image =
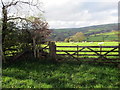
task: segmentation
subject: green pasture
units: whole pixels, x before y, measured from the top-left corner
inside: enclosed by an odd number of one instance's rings
[[[118,32],[116,31],[112,32],[109,32],[97,34],[95,35],[114,35],[118,36]]]
[[[109,41],[113,41],[118,40],[118,32],[116,31],[111,31],[113,32],[109,32],[96,34],[91,35],[87,38],[85,39],[88,41],[107,41],[105,42]]]
[[[118,42],[105,42],[102,44],[98,44],[102,42],[68,42],[70,43],[62,42],[56,42],[56,46],[118,46]],[[57,47],[57,50],[66,50],[67,51],[72,50],[77,51],[77,48],[65,47]],[[80,52],[77,54],[97,54],[94,52]],[[109,51],[113,49],[114,48],[102,48],[101,50],[105,51]],[[82,56],[78,56],[81,57],[86,57],[87,58],[92,57],[96,57],[96,58],[99,56],[89,56],[86,55]],[[118,52],[111,52],[107,55],[113,55],[118,54]],[[100,51],[100,48],[90,48],[93,49],[94,51]],[[113,58],[118,58],[118,56],[108,56],[106,57]],[[64,52],[57,52],[57,54],[67,54]],[[86,48],[82,51],[90,51],[90,50]],[[75,52],[70,52],[68,53],[72,54]],[[107,52],[103,52],[100,54],[104,54]],[[81,48],[78,48],[79,51]],[[118,49],[114,50],[117,51],[118,51]],[[99,53],[101,52],[97,52]]]
[[[87,39],[85,40],[90,41],[95,41],[93,42],[98,41],[107,41],[105,42],[110,41],[118,40],[118,36],[114,35],[105,36],[101,35],[97,35],[99,36],[91,36]]]
[[[93,43],[89,42],[68,42],[70,43],[64,42],[56,42],[56,45],[59,46],[78,46],[76,45],[81,46],[101,46],[98,44],[102,42],[91,42]],[[118,44],[118,42],[103,42],[105,43],[101,45],[103,46],[117,46]]]

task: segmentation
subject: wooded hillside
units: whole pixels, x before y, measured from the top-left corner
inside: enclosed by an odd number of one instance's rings
[[[80,32],[84,33],[87,38],[86,39],[86,41],[97,41],[95,40],[88,39],[88,38],[93,38],[93,36],[91,37],[92,36],[90,35],[94,35],[100,38],[98,39],[101,41],[103,41],[103,37],[102,39],[101,36],[103,36],[102,33],[107,33],[108,32],[109,33],[114,30],[118,30],[118,24],[116,23],[112,24],[108,24],[98,25],[85,27],[79,28],[69,28],[57,29],[53,29],[53,32],[51,36],[51,40],[56,41],[63,41],[67,38],[77,33],[78,32]],[[110,41],[118,39],[117,36],[117,35],[114,37],[109,36],[108,40],[107,38],[106,40]],[[100,35],[98,36],[96,35],[101,34],[101,35],[100,37]],[[107,37],[105,34],[104,37]]]

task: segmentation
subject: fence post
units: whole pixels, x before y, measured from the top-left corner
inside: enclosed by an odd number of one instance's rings
[[[34,51],[33,49],[35,59],[37,56],[37,51],[36,53],[37,48],[36,50],[36,44],[35,37],[33,37],[33,47]]]
[[[78,46],[77,44],[77,60],[78,58],[78,53],[79,55],[78,49],[79,51]]]
[[[103,59],[102,54],[102,45],[100,45],[100,59],[102,60]]]
[[[100,46],[100,55],[102,55],[102,46]]]
[[[120,42],[119,44],[118,50],[119,56],[120,59]]]
[[[49,53],[52,59],[55,60],[56,60],[56,46],[55,42],[49,42]]]
[[[39,48],[38,47],[37,52],[37,58],[43,57],[42,56],[41,54],[42,52],[41,53]]]

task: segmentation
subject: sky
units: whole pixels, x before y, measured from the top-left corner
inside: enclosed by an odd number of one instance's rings
[[[76,28],[90,26],[95,25],[106,24],[113,23],[117,23],[118,21],[118,0],[42,0],[43,4],[43,10],[45,11],[44,15],[46,19],[49,24],[50,28]]]
[[[40,9],[41,8],[44,12],[45,10],[44,16],[49,25],[49,28],[53,28],[51,29],[58,28],[77,28],[89,26],[96,25],[104,24],[117,23],[118,21],[118,1],[120,0],[39,0],[41,3]],[[9,15],[9,16],[16,15],[14,14],[25,17],[28,14],[35,16],[39,12],[35,9],[31,10],[33,11],[29,11],[29,9],[25,6],[22,6],[23,9],[16,10],[19,12],[15,12],[15,8],[13,7],[10,12]],[[9,2],[12,0],[5,0],[6,2],[9,1]],[[28,0],[22,0],[25,1],[30,1]],[[33,0],[34,2],[38,0],[34,0]],[[27,11],[28,9],[28,13]]]

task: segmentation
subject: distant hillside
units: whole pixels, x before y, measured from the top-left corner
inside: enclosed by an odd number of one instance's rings
[[[88,39],[92,36],[90,35],[97,35],[103,33],[111,32],[113,30],[118,30],[118,24],[116,23],[112,24],[110,24],[98,25],[85,27],[79,28],[71,28],[57,29],[53,29],[52,35],[51,35],[50,39],[54,41],[64,41],[64,39],[73,35],[78,32],[83,32],[87,38],[86,40],[90,41],[92,41]],[[92,37],[93,39],[93,36]]]
[[[118,31],[112,30],[114,31],[108,32],[97,34],[95,34],[91,35],[86,38],[86,41],[118,41]]]

